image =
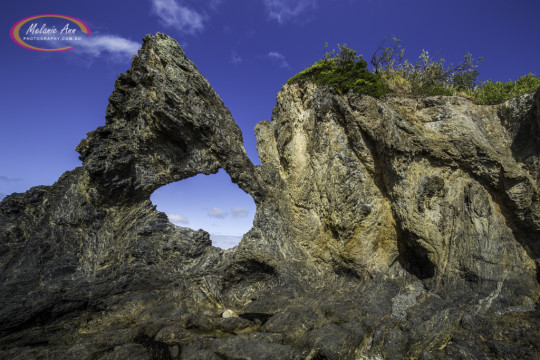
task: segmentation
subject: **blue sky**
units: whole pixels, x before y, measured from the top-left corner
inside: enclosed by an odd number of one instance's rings
[[[253,161],[258,164],[253,128],[257,122],[270,118],[277,92],[288,79],[323,56],[325,42],[332,46],[345,43],[369,59],[381,41],[389,34],[400,38],[409,58],[414,59],[424,49],[453,63],[461,62],[466,51],[485,58],[479,69],[481,79],[509,80],[530,72],[540,74],[540,28],[537,17],[540,12],[540,0],[445,1],[403,0],[236,0],[42,1],[28,0],[6,2],[0,15],[3,32],[0,80],[0,196],[26,190],[35,185],[51,184],[65,171],[80,165],[77,153],[73,150],[86,133],[103,124],[106,105],[117,75],[127,70],[143,36],[148,33],[163,32],[177,39],[226,104],[243,131],[246,150]],[[186,180],[159,190],[152,198],[160,210],[169,213],[179,225],[205,229],[216,235],[241,235],[249,229],[255,209],[253,201],[233,184],[224,172],[201,181]],[[32,51],[18,46],[9,38],[9,30],[17,21],[30,16],[51,13],[67,15],[83,20],[90,28],[93,34],[73,50],[51,53]]]

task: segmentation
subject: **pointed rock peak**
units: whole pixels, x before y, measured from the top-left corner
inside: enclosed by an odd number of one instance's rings
[[[137,201],[148,198],[154,190],[164,185],[202,173],[206,174],[215,173],[221,168],[225,169],[234,181],[250,194],[260,193],[254,176],[253,165],[245,153],[241,131],[222,101],[196,67],[186,56],[178,43],[166,35],[159,33],[145,36],[142,47],[133,59],[131,69],[118,77],[106,113],[106,125],[90,133],[77,147],[85,169],[102,194],[118,201]]]

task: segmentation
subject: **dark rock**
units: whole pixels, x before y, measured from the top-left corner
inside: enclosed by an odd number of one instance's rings
[[[283,359],[299,360],[305,358],[305,354],[294,349],[290,346],[264,341],[252,336],[246,334],[244,335],[240,335],[218,339],[213,342],[212,350],[221,357],[227,359],[239,359],[243,360],[256,359],[264,360]]]
[[[104,355],[99,358],[99,360],[122,360],[126,359],[143,360],[156,359],[153,355],[149,354],[144,346],[140,344],[135,344],[127,344],[115,347],[113,351]]]
[[[213,352],[209,350],[202,350],[195,352],[187,356],[182,358],[184,360],[221,360],[222,358],[217,355]]]

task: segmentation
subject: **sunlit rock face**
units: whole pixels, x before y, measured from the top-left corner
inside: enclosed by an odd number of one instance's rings
[[[222,101],[173,39],[163,34],[146,36],[130,70],[119,76],[106,113],[106,125],[88,134],[78,147],[83,166],[64,174],[55,185],[36,187],[23,194],[8,195],[0,204],[0,359],[222,359],[535,358],[540,349],[539,288],[538,280],[540,220],[538,185],[540,178],[540,93],[527,94],[497,106],[478,106],[461,97],[391,98],[380,100],[351,93],[341,94],[309,82],[285,85],[278,95],[271,121],[260,122],[255,129],[262,166],[254,166],[245,154],[240,130]],[[254,198],[257,208],[253,227],[233,250],[225,251],[212,247],[208,233],[175,226],[150,203],[150,194],[161,186],[201,173],[212,174],[223,168],[240,187]]]
[[[498,114],[512,104],[508,103],[498,107],[476,106],[466,99],[455,97],[433,97],[422,99],[395,98],[382,101],[353,94],[339,95],[310,83],[285,86],[279,94],[272,121],[258,124],[259,153],[264,164],[262,169],[280,179],[281,188],[274,190],[281,194],[280,201],[287,204],[296,242],[313,257],[325,265],[352,272],[360,277],[378,273],[393,274],[397,261],[405,269],[435,288],[468,279],[483,286],[493,281],[515,281],[527,274],[533,288],[536,269],[534,259],[538,251],[538,235],[540,228],[537,187],[534,175],[534,159],[529,167],[513,154],[512,147],[515,141]],[[531,94],[520,99],[532,108],[535,100]]]

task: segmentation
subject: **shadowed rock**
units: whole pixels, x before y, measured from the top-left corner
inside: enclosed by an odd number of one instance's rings
[[[380,100],[351,93],[341,94],[307,81],[282,87],[271,120],[256,125],[257,146],[262,165],[254,166],[245,153],[241,133],[222,101],[175,41],[163,34],[146,36],[130,70],[118,77],[106,114],[106,125],[90,133],[77,147],[84,165],[64,174],[54,185],[35,187],[23,194],[8,195],[0,204],[0,359],[218,359],[499,358],[535,358],[540,348],[538,264],[540,256],[539,146],[540,92],[522,95],[498,106],[478,106],[463,98],[441,96],[412,99],[397,97]],[[237,248],[225,251],[212,247],[208,233],[175,226],[149,202],[150,194],[158,187],[202,173],[215,173],[222,167],[237,184],[254,198],[257,208],[254,224]],[[225,310],[239,316],[223,317]]]

